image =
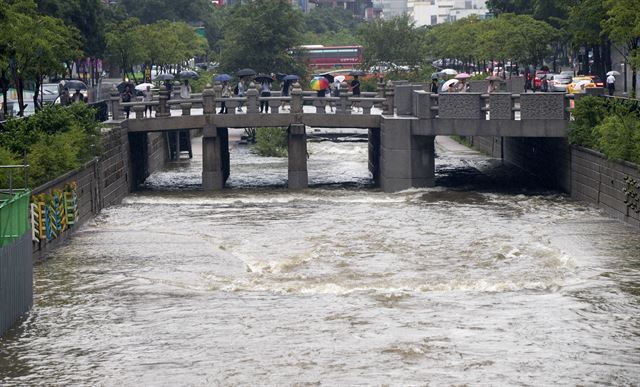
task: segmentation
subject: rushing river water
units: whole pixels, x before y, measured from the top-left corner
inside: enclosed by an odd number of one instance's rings
[[[440,148],[437,163],[439,188],[410,190],[389,195],[369,186],[366,143],[310,143],[309,174],[313,188],[293,193],[280,187],[286,180],[286,161],[253,156],[243,146],[232,149],[231,189],[216,193],[199,191],[201,163],[196,159],[150,177],[147,190],[127,197],[122,205],[109,208],[79,231],[45,263],[35,267],[35,306],[27,318],[0,342],[0,385],[426,385],[636,385],[640,377],[640,232],[602,215],[599,211],[560,194],[540,190],[522,174],[498,166],[499,162],[449,144]]]

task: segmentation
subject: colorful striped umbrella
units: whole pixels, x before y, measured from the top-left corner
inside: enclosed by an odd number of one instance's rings
[[[311,89],[316,91],[328,89],[329,87],[329,82],[327,78],[320,76],[316,76],[318,77],[314,77],[310,82],[310,85]]]

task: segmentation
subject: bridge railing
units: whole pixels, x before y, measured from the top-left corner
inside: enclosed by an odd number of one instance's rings
[[[290,96],[283,96],[278,92],[274,92],[274,96],[266,97],[259,96],[256,88],[250,86],[245,97],[221,97],[221,87],[217,84],[213,91],[214,99],[213,103],[216,111],[222,111],[222,104],[225,105],[227,114],[235,114],[240,107],[243,113],[258,113],[261,105],[265,104],[269,107],[264,113],[278,114],[303,113],[302,106],[307,105],[314,106],[317,114],[325,114],[327,106],[337,114],[351,114],[354,107],[361,109],[362,113],[368,115],[374,106],[379,106],[387,100],[383,98],[376,97],[377,93],[364,93],[359,97],[353,97],[351,93],[345,91],[338,97],[317,97],[315,93],[304,91],[298,88],[293,90]],[[156,111],[156,117],[169,117],[171,109],[180,109],[183,116],[192,115],[192,109],[203,109],[206,104],[204,94],[194,94],[188,99],[169,99],[169,95],[166,89],[162,87],[157,98],[151,101],[143,101],[121,102],[119,93],[114,90],[111,95],[110,101],[110,110],[112,114],[112,119],[117,120],[124,119],[124,111],[129,110],[133,115],[129,114],[129,119],[140,119],[145,117],[145,112],[149,106]]]
[[[395,107],[394,112],[399,115],[415,116],[419,118],[440,119],[466,119],[489,120],[569,120],[572,107],[571,101],[574,96],[557,93],[529,93],[523,94],[499,93],[450,93],[434,94],[420,90],[411,90],[413,101],[412,107]]]
[[[112,94],[111,107],[115,119],[122,119],[122,110],[128,108],[134,113],[132,119],[144,118],[146,108],[150,107],[156,111],[155,117],[169,117],[171,110],[180,109],[183,115],[203,114],[192,109],[205,109],[205,98],[211,98],[212,113],[222,112],[222,103],[226,108],[226,114],[235,115],[241,107],[243,113],[258,115],[260,106],[269,106],[264,113],[273,114],[292,114],[303,113],[302,105],[312,105],[315,109],[315,114],[326,114],[328,106],[335,114],[345,115],[354,114],[354,107],[359,114],[370,115],[374,106],[381,106],[385,115],[411,116],[423,119],[467,119],[490,120],[570,120],[573,96],[559,93],[532,93],[514,94],[506,92],[486,93],[475,92],[433,94],[425,90],[426,85],[418,84],[398,84],[388,83],[379,87],[379,92],[357,97],[345,92],[338,97],[319,97],[298,87],[293,89],[290,96],[282,96],[277,93],[269,97],[260,97],[255,87],[249,87],[245,97],[222,97],[220,84],[202,94],[194,94],[190,99],[169,99],[167,90],[162,87],[157,100],[150,101],[120,102],[118,93]]]

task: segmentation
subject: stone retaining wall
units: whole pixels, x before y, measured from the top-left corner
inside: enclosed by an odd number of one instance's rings
[[[571,197],[596,204],[600,208],[604,209],[607,214],[636,227],[640,227],[640,215],[628,206],[625,202],[626,197],[624,189],[628,187],[624,177],[630,177],[640,182],[640,171],[638,165],[626,162],[608,160],[599,153],[588,149],[577,147],[572,147],[571,182]],[[635,190],[636,195],[639,190]]]
[[[87,163],[81,168],[66,174],[52,181],[33,190],[34,195],[46,192],[51,193],[53,189],[62,188],[68,183],[76,182],[78,199],[78,222],[70,229],[57,238],[49,241],[33,242],[33,257],[35,261],[43,260],[52,249],[62,244],[79,226],[99,213],[102,208],[118,204],[135,188],[132,181],[129,143],[127,130],[118,127],[103,130],[103,150],[102,155]],[[149,154],[149,173],[161,168],[168,159],[168,153],[165,138],[161,133],[148,134]]]
[[[470,140],[475,148],[494,157],[502,157],[505,161],[515,165],[533,174],[550,187],[570,193],[573,198],[591,203],[601,208],[610,216],[636,227],[640,227],[640,215],[624,201],[629,199],[624,190],[629,187],[625,178],[630,178],[640,182],[640,167],[632,163],[608,160],[600,153],[584,148],[569,145],[565,139],[543,138],[474,137]],[[639,194],[638,189],[632,192]],[[500,148],[500,141],[504,142]]]

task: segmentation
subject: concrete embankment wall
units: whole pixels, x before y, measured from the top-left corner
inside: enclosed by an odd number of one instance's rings
[[[632,163],[609,160],[600,153],[587,149],[569,145],[565,139],[541,138],[473,137],[472,142],[475,148],[495,157],[501,157],[507,162],[515,165],[535,175],[550,187],[570,193],[573,198],[591,203],[601,208],[610,216],[636,227],[640,227],[640,215],[624,202],[628,199],[624,190],[629,188],[625,177],[640,181],[640,168]]]
[[[119,126],[103,130],[102,155],[87,163],[78,170],[71,172],[33,190],[34,195],[44,192],[50,193],[54,189],[61,189],[67,184],[73,182],[77,183],[78,207],[78,222],[71,228],[57,238],[49,241],[33,242],[33,257],[35,261],[42,260],[54,248],[62,244],[79,226],[99,213],[101,209],[109,206],[119,204],[126,195],[136,188],[133,183],[132,174],[131,153],[127,131]],[[144,152],[148,157],[148,165],[144,169],[147,175],[161,168],[168,159],[168,153],[165,138],[161,133],[151,133],[147,135],[147,148]],[[143,150],[133,150],[138,153]]]
[[[31,308],[33,300],[33,292],[32,288],[33,280],[33,266],[32,261],[27,258],[31,256],[31,234],[28,232],[21,237],[17,239],[10,244],[0,248],[0,336],[4,334],[9,327],[23,314]]]

